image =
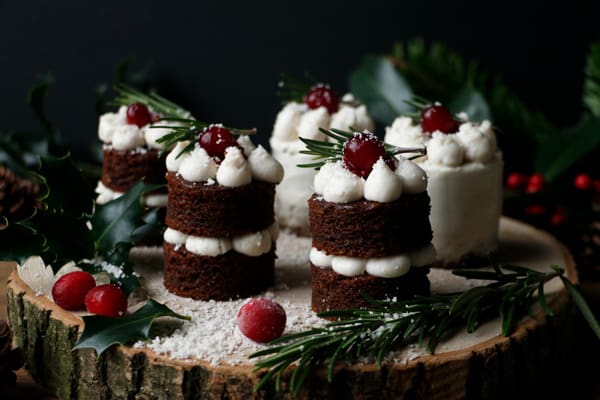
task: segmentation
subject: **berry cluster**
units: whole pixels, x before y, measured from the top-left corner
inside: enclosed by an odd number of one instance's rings
[[[55,283],[52,289],[52,295],[55,303],[64,309],[73,311],[87,309],[89,313],[111,317],[120,317],[126,314],[127,308],[127,297],[125,293],[119,286],[112,284],[105,284],[97,286],[95,281],[92,275],[83,271],[75,271],[66,274],[59,278]]]

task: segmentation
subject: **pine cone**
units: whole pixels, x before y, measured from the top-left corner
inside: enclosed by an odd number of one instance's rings
[[[12,219],[23,219],[34,208],[39,206],[39,202],[37,196],[39,192],[39,188],[37,184],[30,180],[21,178],[15,174],[9,169],[0,165],[0,217],[6,217]]]
[[[16,382],[16,376],[14,372],[22,366],[24,362],[24,358],[20,349],[12,349],[12,338],[10,330],[6,321],[0,319],[0,390],[8,387],[12,385]]]

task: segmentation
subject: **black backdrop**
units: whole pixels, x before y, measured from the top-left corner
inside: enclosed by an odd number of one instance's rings
[[[599,39],[597,2],[572,1],[559,7],[522,1],[515,5],[508,2],[406,1],[357,1],[249,2],[133,1],[0,1],[0,129],[40,130],[25,102],[26,93],[38,74],[50,72],[57,78],[50,90],[47,101],[48,114],[74,148],[83,149],[96,140],[95,89],[101,82],[112,83],[117,64],[131,58],[137,68],[151,63],[158,91],[191,110],[201,119],[225,122],[233,126],[259,127],[259,141],[265,144],[280,103],[275,93],[279,72],[299,74],[305,70],[339,88],[346,89],[348,74],[364,54],[371,52],[382,53],[390,50],[394,41],[422,37],[429,41],[441,41],[470,59],[478,60],[483,66],[502,75],[510,86],[529,104],[549,114],[559,124],[572,122],[579,113],[584,59],[590,41]]]

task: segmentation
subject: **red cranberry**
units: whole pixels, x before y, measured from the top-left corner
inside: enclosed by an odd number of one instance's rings
[[[85,304],[89,313],[111,317],[121,317],[127,312],[127,297],[124,291],[119,287],[113,284],[105,284],[96,287],[90,290],[85,297]]]
[[[349,139],[344,143],[343,150],[343,160],[346,168],[355,174],[364,178],[369,175],[375,162],[382,157],[386,157],[385,148],[383,142],[376,136],[369,132],[355,133],[353,137]],[[394,161],[390,159],[391,163]]]
[[[337,112],[339,108],[339,100],[337,96],[329,86],[320,84],[311,88],[305,96],[304,100],[310,109],[316,109],[323,106],[327,109],[330,114]]]
[[[560,206],[551,217],[550,221],[552,226],[560,226],[564,224],[566,222],[567,218],[566,210]]]
[[[222,160],[224,157],[226,148],[233,146],[237,146],[237,143],[228,129],[227,129],[221,125],[211,125],[204,129],[200,135],[199,140],[200,146],[205,149],[210,156]]]
[[[459,128],[459,124],[451,113],[443,106],[434,104],[426,107],[421,111],[420,124],[423,132],[430,134],[436,131],[439,131],[443,133],[453,133],[457,132]]]
[[[545,180],[542,174],[538,173],[533,173],[529,178],[526,188],[526,192],[531,193],[535,193],[540,191],[544,188],[545,182]]]
[[[84,308],[84,301],[87,293],[96,286],[95,280],[91,274],[83,271],[75,271],[66,274],[59,278],[55,283],[52,289],[52,295],[55,303],[64,309],[69,310],[78,310]]]
[[[524,210],[525,214],[532,216],[538,216],[542,215],[546,213],[546,207],[536,204],[535,204],[527,206]]]
[[[126,118],[127,124],[136,125],[141,128],[151,122],[152,116],[148,109],[144,104],[140,103],[134,103],[128,106],[126,114]]]
[[[574,187],[582,191],[588,191],[592,188],[593,184],[592,178],[587,174],[583,173],[581,173],[575,176],[573,183]]]
[[[267,343],[281,336],[285,328],[286,320],[286,315],[285,311],[281,305],[271,300],[264,298],[253,299],[245,303],[240,309],[237,316],[238,326],[240,330],[245,336],[254,341],[260,343]]]
[[[158,122],[162,117],[162,115],[157,113],[155,113],[151,115],[151,122],[154,123]]]

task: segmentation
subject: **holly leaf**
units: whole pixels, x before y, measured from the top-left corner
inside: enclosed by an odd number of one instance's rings
[[[536,157],[536,170],[540,172],[550,181],[552,181],[586,155],[600,147],[600,119],[588,115],[583,117],[577,125],[571,128],[559,132],[540,145]]]
[[[95,315],[83,317],[84,324],[84,329],[73,349],[91,348],[96,350],[98,357],[107,349],[116,344],[128,344],[135,340],[144,339],[148,339],[148,335],[153,322],[157,317],[169,317],[186,320],[190,320],[190,317],[177,314],[166,306],[150,298],[138,311],[120,318],[113,318]]]
[[[39,255],[46,251],[47,247],[47,243],[45,237],[29,227],[19,223],[11,223],[3,216],[0,220],[0,243],[3,243],[0,247],[0,260],[10,261],[14,261],[21,264],[32,255]]]
[[[38,82],[28,91],[27,101],[32,111],[39,120],[45,129],[51,136],[55,135],[59,132],[52,124],[47,117],[44,108],[45,98],[47,94],[50,84],[54,82],[54,77],[50,74],[38,76]]]
[[[142,194],[160,187],[162,185],[150,185],[140,181],[122,196],[103,205],[97,205],[95,212],[91,219],[92,229],[92,233],[95,243],[97,252],[103,256],[108,255],[117,244],[121,242],[133,242],[133,239],[139,239],[139,237],[132,238],[132,234],[141,226],[147,224],[143,219],[145,210],[141,204],[140,199]]]
[[[69,154],[63,157],[46,156],[42,156],[39,171],[39,176],[48,191],[43,198],[47,211],[56,214],[63,214],[77,218],[92,214],[94,205],[94,194],[92,189],[88,186],[87,182],[73,162]]]
[[[375,120],[381,124],[390,125],[397,116],[408,113],[413,111],[412,107],[405,102],[414,96],[411,88],[403,76],[398,72],[390,61],[384,57],[372,55],[364,57],[358,67],[350,73],[350,90],[361,102],[365,103],[370,113]]]
[[[489,106],[487,102],[481,93],[481,92],[472,87],[468,86],[462,89],[452,100],[448,106],[450,110],[454,115],[464,111],[468,115],[470,120],[476,122],[481,122],[484,120],[492,120]]]

